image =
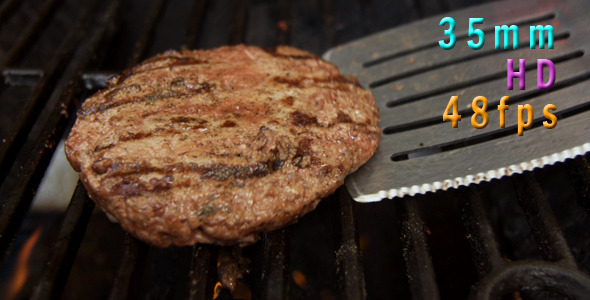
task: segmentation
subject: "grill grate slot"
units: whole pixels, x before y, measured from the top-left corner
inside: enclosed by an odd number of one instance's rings
[[[437,88],[429,91],[415,94],[410,96],[388,101],[386,105],[390,108],[406,104],[423,100],[427,98],[450,92],[455,92],[462,89],[482,84],[506,77],[506,72],[504,71],[499,72],[480,77],[470,80],[466,80],[459,83],[445,85],[444,87]],[[556,64],[574,59],[583,56],[584,54],[583,50],[579,50],[557,56],[548,58]],[[532,63],[525,64],[525,70],[529,71],[537,68],[536,62]]]
[[[552,89],[543,91],[541,90],[534,90],[510,97],[506,102],[506,104],[512,104],[521,103],[525,101],[542,95],[547,94],[587,81],[590,77],[590,72],[585,72],[580,75],[575,75],[571,77],[563,79],[558,82],[556,82]],[[383,130],[383,134],[392,134],[422,128],[433,125],[442,123],[443,122],[439,115],[434,117],[427,118],[404,124],[385,127]],[[460,115],[469,115],[473,111],[470,109],[463,109],[458,111]],[[500,104],[500,100],[487,102],[489,107],[494,107]]]
[[[438,48],[439,44],[438,39],[437,41],[419,46],[415,46],[413,49],[401,51],[388,55],[383,55],[382,57],[364,62],[362,66],[366,68],[381,64],[386,62],[392,60],[432,48]],[[539,23],[544,23],[555,18],[555,13],[551,13],[545,14],[540,16],[528,18],[529,19],[510,23],[513,25],[521,26],[526,25],[533,25]],[[465,42],[471,38],[465,33],[456,35],[456,42]],[[482,30],[484,34],[488,34],[494,32],[495,28],[491,27]],[[525,43],[519,44],[519,47],[528,46],[528,39]],[[489,53],[488,51],[483,53]],[[564,38],[568,37],[562,36]]]
[[[411,294],[414,299],[439,299],[440,297],[434,269],[425,236],[423,219],[420,214],[420,210],[418,205],[418,201],[406,201],[405,206],[407,217],[403,223],[404,255],[404,259],[406,264],[408,280]]]
[[[393,154],[392,153],[391,160],[394,161],[401,161],[424,156],[445,152],[486,142],[490,140],[512,135],[518,130],[516,124],[503,129],[495,130],[493,131],[454,141],[422,148],[419,148]],[[586,112],[590,109],[590,101],[585,103],[568,108],[555,113],[556,116],[561,120]],[[532,122],[531,128],[536,128],[541,126],[546,119],[544,118],[535,118]]]
[[[264,234],[263,239],[264,246],[263,247],[263,267],[262,280],[263,282],[261,299],[284,299],[287,295],[286,280],[287,276],[287,258],[288,254],[287,249],[287,230],[283,229]]]
[[[514,51],[514,49],[507,49],[500,52],[493,50],[485,51],[463,57],[452,59],[438,63],[431,63],[426,66],[402,73],[373,82],[369,85],[372,89],[395,81],[401,79],[432,71],[438,69],[453,65],[457,63],[469,61],[484,57],[503,53],[505,52]],[[557,33],[554,37],[555,41],[561,40],[569,38],[570,34],[566,32],[562,33]],[[525,41],[518,44],[518,48],[525,48],[529,46],[529,41]],[[396,100],[394,103],[390,102],[388,104],[389,107],[394,107],[392,106],[398,105]]]

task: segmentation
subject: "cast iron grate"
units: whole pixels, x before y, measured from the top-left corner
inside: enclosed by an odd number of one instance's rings
[[[546,291],[581,300],[590,292],[589,255],[582,250],[590,241],[588,237],[576,240],[564,234],[566,214],[555,215],[556,198],[584,211],[574,229],[590,222],[590,163],[587,155],[539,171],[451,191],[368,205],[353,203],[345,189],[341,189],[322,203],[319,208],[294,226],[264,234],[259,243],[244,250],[251,260],[251,274],[246,277],[253,299],[310,298],[332,299],[390,298],[394,296],[417,299],[464,298],[485,299],[521,295],[527,298],[548,298]],[[0,265],[6,265],[19,231],[28,214],[32,199],[57,144],[71,124],[78,102],[103,84],[110,71],[132,65],[152,54],[170,47],[207,47],[245,42],[266,46],[292,44],[319,54],[329,47],[418,17],[467,5],[461,1],[417,1],[395,5],[381,1],[345,1],[337,4],[330,1],[218,1],[196,0],[192,2],[154,0],[147,4],[140,1],[91,1],[82,5],[73,0],[25,1],[3,0],[0,4],[0,25],[22,30],[0,50],[3,80],[0,84],[1,100],[18,95],[18,89],[26,89],[18,115],[7,121],[0,150],[1,181],[0,242]],[[212,299],[218,279],[216,268],[220,247],[204,245],[163,250],[150,248],[126,234],[120,250],[120,259],[106,296],[112,299],[143,298],[171,298]],[[60,298],[71,279],[70,272],[80,256],[79,247],[92,236],[86,234],[95,206],[79,183],[51,243],[45,263],[39,266],[38,276],[31,276],[30,291],[22,291],[20,296],[38,299]],[[313,243],[316,239],[328,239],[328,251],[317,245],[318,255],[329,261],[306,269],[318,268],[316,279],[324,275],[327,289],[318,289],[312,284],[306,289],[293,282],[292,271],[310,257],[296,243]],[[525,220],[536,255],[512,242],[506,227],[504,213],[515,207],[522,212],[517,220]],[[165,38],[171,27],[171,12],[184,10],[183,33],[174,38]],[[555,172],[568,187],[553,192],[545,186],[547,174]],[[461,237],[452,248],[445,241],[456,241],[442,233],[447,231]],[[129,20],[138,4],[142,11],[140,21]],[[48,31],[67,28],[57,41]],[[375,228],[386,232],[370,240]],[[126,40],[125,30],[133,32],[134,40]],[[22,18],[24,26],[15,26],[17,18]],[[152,274],[146,287],[144,273]],[[319,224],[327,224],[329,229],[315,228]],[[218,297],[229,298],[229,293],[223,292]],[[567,193],[562,200],[554,194]],[[53,45],[55,49],[44,51],[47,45]],[[30,58],[38,53],[47,53],[41,57]],[[58,21],[65,16],[75,20]],[[313,231],[326,231],[314,237]],[[138,23],[137,29],[125,29]],[[179,4],[187,7],[173,10]],[[497,191],[507,189],[508,195]]]

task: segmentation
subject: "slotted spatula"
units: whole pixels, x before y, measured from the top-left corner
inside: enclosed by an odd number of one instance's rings
[[[347,179],[347,186],[354,199],[361,202],[369,202],[461,186],[502,177],[567,159],[590,151],[590,21],[587,17],[590,7],[587,1],[531,0],[498,2],[441,15],[373,35],[329,50],[323,57],[339,67],[343,73],[356,76],[364,87],[371,89],[380,110],[382,134],[380,144],[374,157]],[[547,40],[543,49],[529,47],[529,28],[536,25],[552,25],[554,30],[554,49],[547,49]],[[537,59],[550,59],[555,66],[556,78],[554,85],[548,90],[537,90]],[[484,129],[475,129],[471,124],[472,100],[478,96],[485,96],[488,102],[489,123]],[[519,90],[517,78],[513,90],[507,90],[507,59],[514,59],[514,70],[518,71],[518,59],[526,59],[526,90]],[[519,29],[518,49],[512,49],[512,38],[509,42],[509,49],[503,50],[504,37],[500,34],[500,50],[494,47],[495,35],[494,26],[517,25]],[[533,109],[533,126],[517,137],[517,108],[518,104],[530,104]],[[484,31],[484,46],[478,50],[469,49],[467,40],[478,41],[476,36],[467,37],[469,18],[483,18],[483,24],[476,27]],[[457,39],[453,50],[443,50],[437,41],[449,39],[443,33],[449,26],[438,26],[443,17],[452,17],[456,22],[454,33]],[[452,96],[458,96],[459,112],[462,116],[457,128],[451,128],[451,122],[442,122],[442,116]],[[546,129],[543,125],[543,107],[553,103],[557,109],[553,112],[558,118],[556,128]],[[508,96],[505,128],[500,128],[498,105],[502,96]],[[544,79],[549,77],[546,69]]]

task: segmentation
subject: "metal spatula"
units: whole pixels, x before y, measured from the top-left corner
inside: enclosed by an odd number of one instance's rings
[[[590,21],[587,16],[590,6],[587,1],[531,0],[498,2],[441,15],[373,35],[332,49],[325,53],[324,58],[336,64],[344,73],[356,76],[362,84],[373,92],[380,110],[382,134],[380,144],[374,157],[365,165],[347,179],[347,187],[356,201],[365,202],[429,192],[493,179],[561,161],[590,151]],[[547,49],[547,40],[543,49],[529,47],[529,28],[536,25],[552,25],[554,30],[554,49]],[[556,77],[554,85],[549,90],[537,90],[537,59],[549,59],[555,65]],[[471,125],[472,101],[477,95],[488,98],[489,123],[484,129],[476,129]],[[526,59],[526,90],[519,90],[517,78],[514,90],[507,90],[507,59],[514,59],[514,70],[518,71],[518,59]],[[504,50],[502,34],[499,49],[495,49],[495,26],[517,25],[519,29],[518,49],[512,49],[512,38],[508,49]],[[534,124],[521,136],[517,136],[517,108],[518,104],[529,104],[533,107]],[[456,46],[450,50],[443,50],[437,41],[449,39],[442,33],[449,27],[438,25],[443,17],[452,17],[456,22]],[[476,51],[468,47],[467,40],[478,41],[476,36],[467,36],[469,18],[483,18],[483,24],[477,25],[484,33],[484,47]],[[442,122],[442,116],[452,96],[458,96],[459,113],[463,116],[457,128],[451,128],[451,122]],[[557,126],[551,130],[543,127],[543,107],[548,104],[556,105]],[[502,96],[509,96],[504,128],[500,128],[498,104]],[[545,68],[545,80],[550,76]]]

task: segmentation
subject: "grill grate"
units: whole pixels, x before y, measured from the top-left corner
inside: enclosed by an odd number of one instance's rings
[[[0,213],[0,231],[3,237],[0,247],[0,252],[5,253],[11,239],[19,225],[18,220],[23,218],[32,198],[31,190],[35,189],[41,179],[42,171],[46,168],[54,148],[67,124],[67,117],[73,113],[74,103],[74,90],[77,83],[76,76],[81,73],[86,66],[93,58],[106,36],[112,35],[117,25],[115,14],[119,6],[119,2],[114,2],[112,7],[107,10],[99,27],[88,36],[77,49],[73,48],[86,32],[74,31],[65,39],[64,48],[58,50],[55,59],[49,67],[49,75],[44,76],[34,89],[23,110],[22,114],[17,117],[17,125],[12,130],[19,138],[8,137],[2,145],[3,156],[1,156],[3,167],[14,161],[7,175],[0,189],[0,194],[3,198],[2,209]],[[26,135],[35,121],[43,126],[25,141]],[[47,96],[47,104],[42,115],[39,107]],[[60,78],[49,78],[66,68]],[[3,154],[14,152],[17,146],[21,146],[19,153]],[[87,15],[91,16],[92,9],[90,6]],[[73,55],[72,60],[68,62],[64,60]],[[56,86],[52,91],[51,86]]]
[[[582,251],[590,239],[573,240],[563,223],[567,216],[557,215],[555,197],[542,182],[543,170],[475,186],[395,201],[362,205],[353,202],[345,189],[341,188],[296,225],[263,235],[260,242],[243,250],[251,260],[251,273],[245,277],[254,299],[306,298],[377,299],[398,297],[420,299],[459,298],[489,299],[519,291],[532,298],[544,298],[531,287],[549,290],[573,298],[583,299],[589,290],[590,255]],[[176,1],[152,0],[140,14],[139,21],[129,20],[140,1],[93,1],[85,7],[74,1],[46,1],[33,13],[28,26],[23,27],[21,37],[8,47],[0,48],[3,59],[0,65],[5,79],[0,86],[0,102],[12,96],[17,88],[29,89],[30,93],[0,148],[1,181],[0,240],[0,266],[10,265],[11,253],[18,250],[15,241],[27,217],[33,196],[57,144],[71,122],[76,103],[102,84],[110,70],[132,65],[150,55],[163,50],[157,47],[207,47],[245,42],[269,46],[279,43],[293,44],[319,54],[329,47],[424,15],[466,5],[460,1],[416,1],[407,7],[382,1],[343,1],[337,5],[331,1],[219,1],[197,0],[186,6],[186,23],[179,22],[186,30],[173,42],[167,41],[161,27],[174,18]],[[212,299],[218,277],[216,269],[220,247],[206,245],[162,250],[149,247],[126,234],[120,246],[120,259],[110,281],[110,290],[104,296],[112,299],[143,298],[171,298]],[[68,276],[77,263],[85,241],[92,238],[86,231],[92,224],[94,205],[79,183],[57,231],[38,276],[30,276],[31,293],[23,289],[22,296],[37,299],[59,298],[73,278]],[[587,155],[544,169],[559,173],[571,190],[572,197],[557,199],[585,211],[575,228],[583,230],[590,220],[590,166]],[[79,16],[61,42],[35,65],[30,65],[29,51],[61,11],[73,11]],[[521,219],[528,224],[538,255],[519,254],[508,233],[505,213],[515,207],[523,212]],[[21,1],[5,0],[0,4],[0,24],[8,24],[13,16],[29,14],[23,10],[36,0]],[[303,268],[311,281],[304,288],[293,281],[292,271]],[[125,29],[136,23],[140,29],[132,42],[126,41]],[[311,248],[320,264],[305,267]],[[231,20],[231,24],[219,29],[217,18]],[[123,58],[119,64],[117,58],[102,62],[106,56]],[[132,45],[130,54],[124,47],[125,42]],[[218,297],[231,298],[225,290]]]

